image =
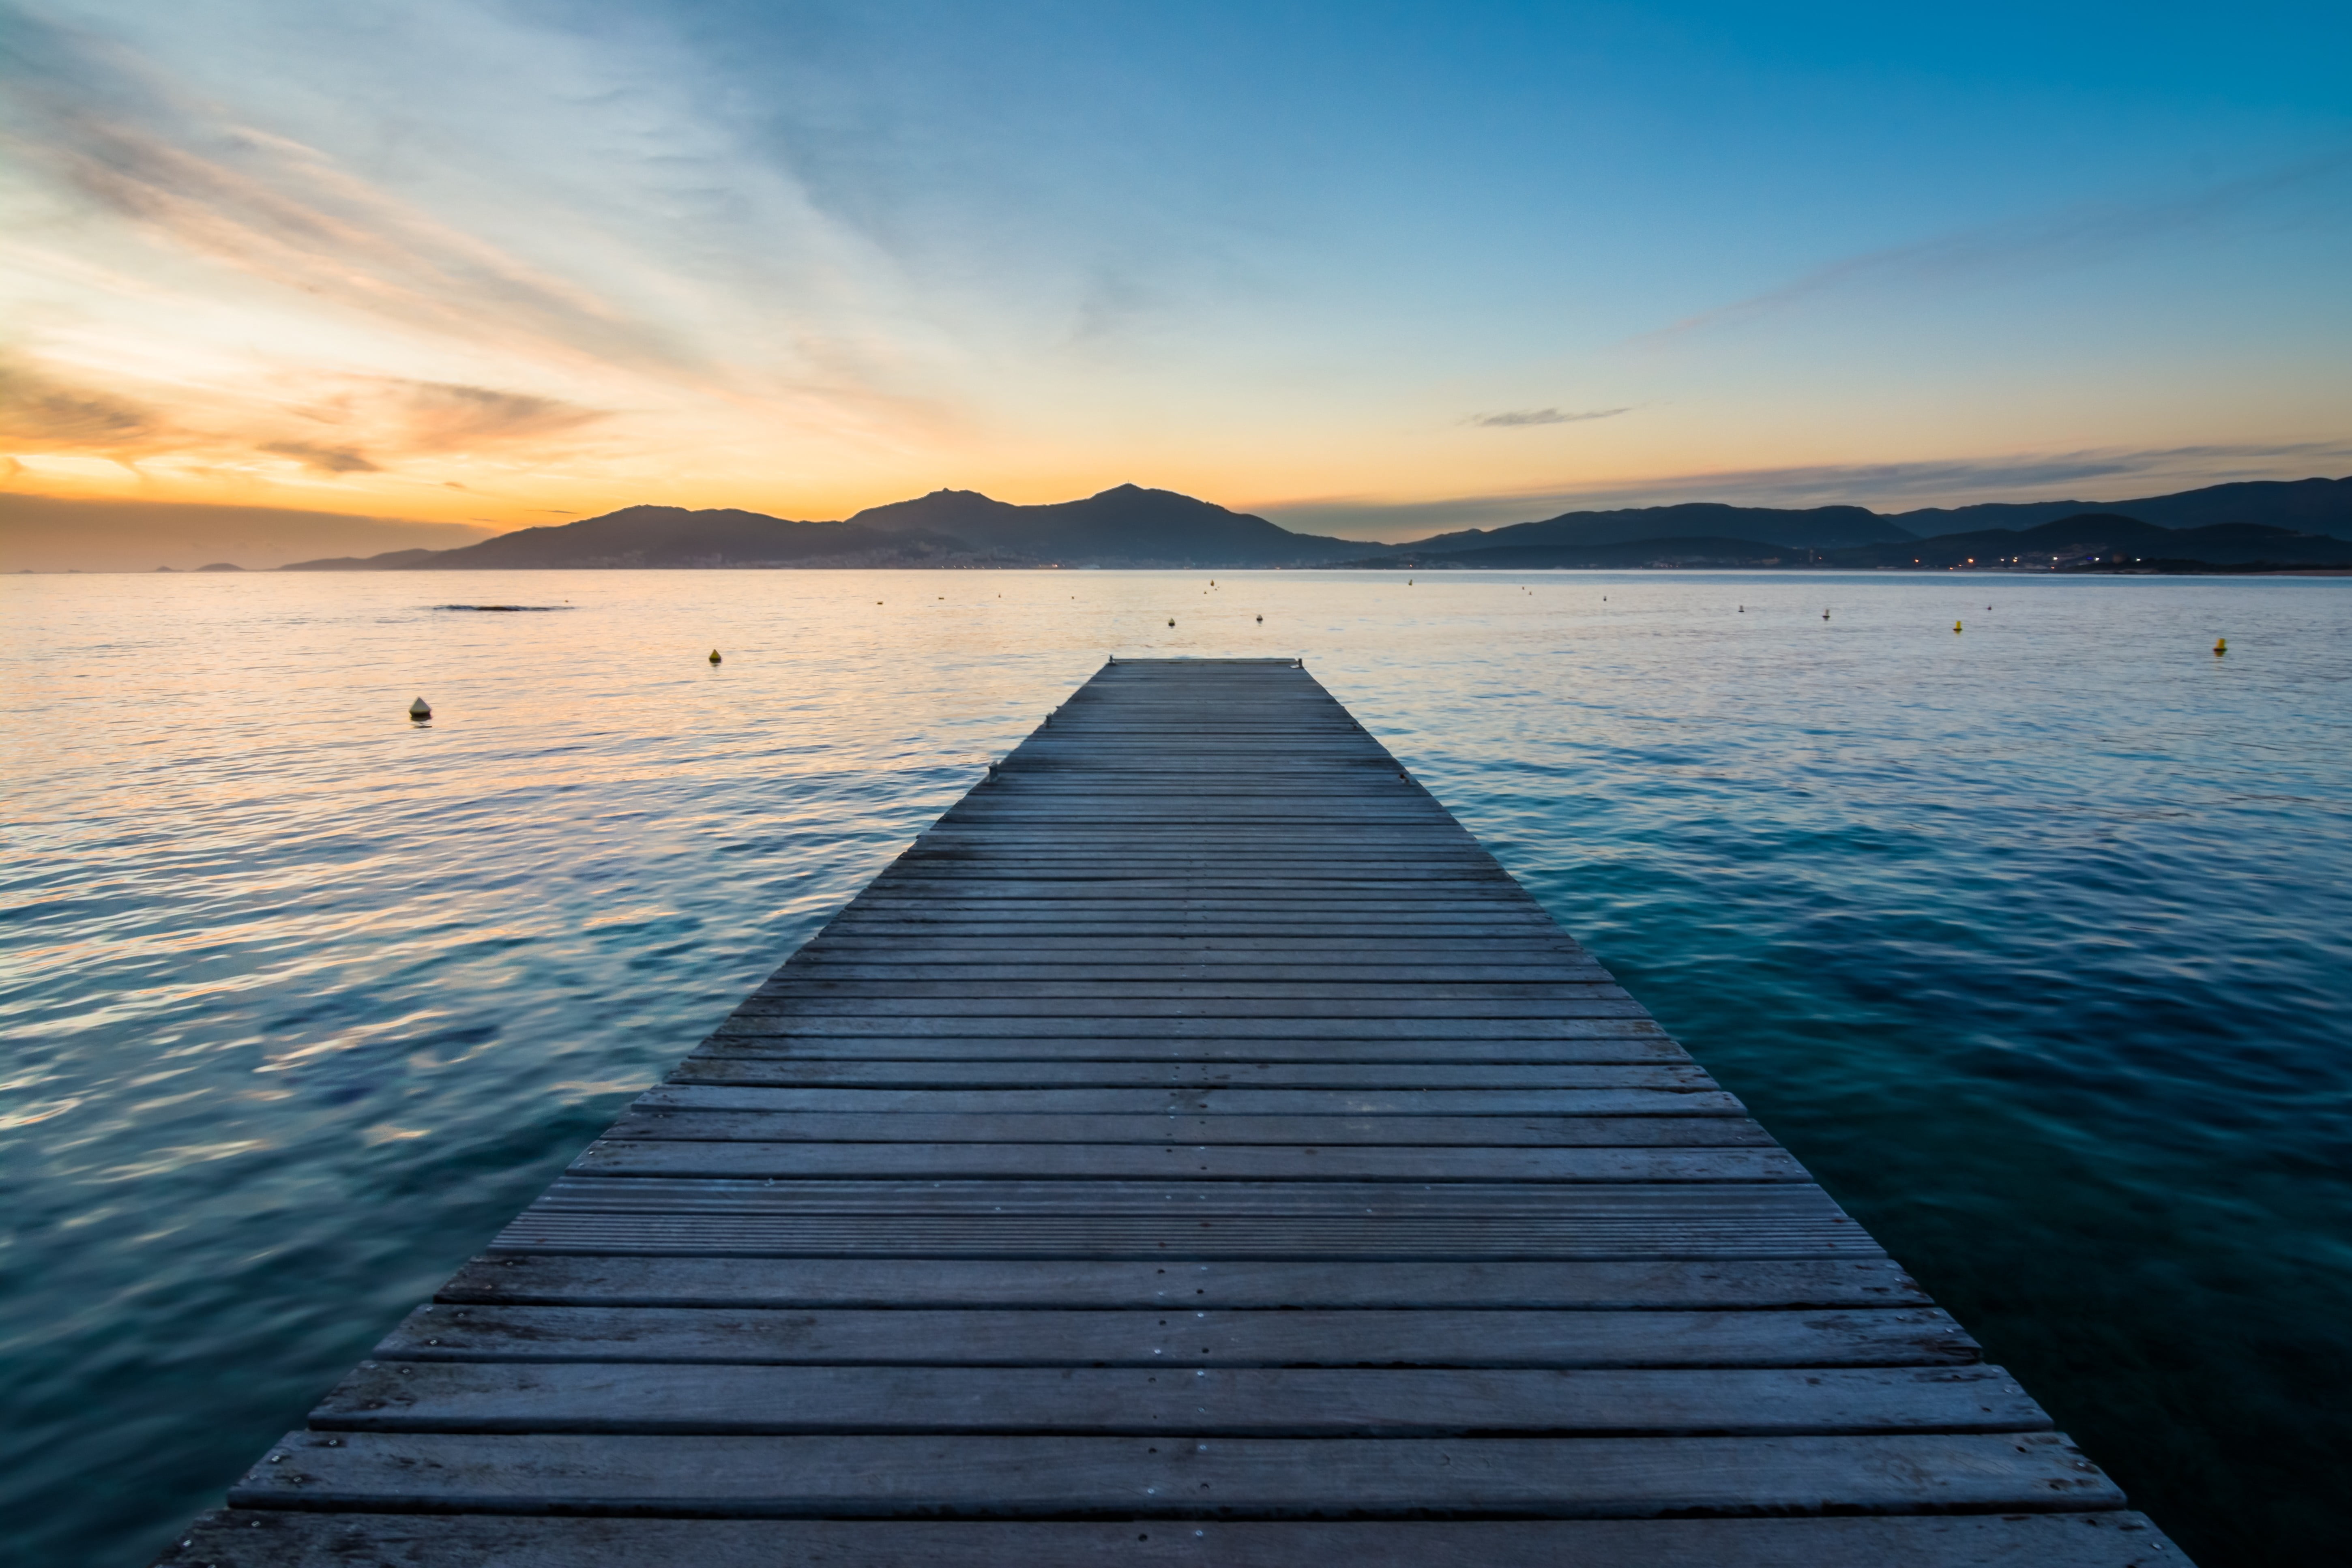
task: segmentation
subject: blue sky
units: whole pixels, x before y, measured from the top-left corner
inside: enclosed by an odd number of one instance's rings
[[[1318,530],[1393,536],[1604,500],[1856,500],[1877,505],[2145,493],[2217,479],[2352,472],[2352,11],[2339,5],[2212,7],[544,4],[82,3],[0,11],[8,101],[0,262],[8,487],[33,493],[229,501],[509,526],[652,500],[824,517],[948,484],[1040,501],[1129,481],[1180,489]]]

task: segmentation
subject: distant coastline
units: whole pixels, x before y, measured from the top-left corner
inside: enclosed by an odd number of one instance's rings
[[[2327,571],[2352,568],[2352,479],[2227,485],[2101,509],[2071,502],[1990,506],[1909,514],[1928,534],[1862,507],[1750,508],[1709,503],[1578,512],[1490,531],[1468,530],[1393,546],[1288,531],[1264,519],[1173,492],[1123,486],[1075,502],[1014,507],[970,491],[943,490],[833,522],[794,521],[747,511],[638,507],[572,523],[522,531],[464,548],[296,563],[287,571],[597,568],[1136,568],[1455,571],[1736,569],[2137,573],[2147,574]]]
[[[638,505],[596,517],[455,543],[289,561],[283,525],[263,548],[282,564],[258,567],[210,542],[190,565],[132,564],[142,547],[133,537],[113,542],[109,565],[90,565],[104,518],[92,511],[64,545],[43,549],[37,501],[52,512],[71,503],[0,496],[0,571],[336,572],[632,569],[1294,569],[1436,572],[1467,570],[1837,570],[2176,574],[2332,574],[2352,570],[2352,477],[2294,481],[2247,481],[2117,502],[2039,501],[1885,513],[1848,505],[1790,509],[1706,502],[1571,512],[1491,530],[1468,529],[1396,544],[1304,533],[1179,492],[1125,485],[1070,502],[1016,506],[969,490],[944,489],[833,521],[797,521],[744,510]]]

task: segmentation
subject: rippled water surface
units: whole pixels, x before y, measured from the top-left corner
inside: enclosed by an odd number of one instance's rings
[[[1100,662],[1103,654],[1299,654],[2206,1565],[2331,1562],[2352,1531],[2352,582],[1647,574],[1446,575],[777,572],[0,578],[8,811],[0,895],[0,1194],[7,1222],[0,1268],[0,1543],[22,1563],[142,1563],[751,986]],[[448,601],[549,606],[532,615],[436,608]]]

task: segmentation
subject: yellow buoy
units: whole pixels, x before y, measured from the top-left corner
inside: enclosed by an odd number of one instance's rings
[[[720,652],[715,648],[710,651],[708,657],[709,663],[714,666],[720,664],[723,660]]]
[[[2226,637],[2218,637],[2212,650],[2215,656],[2219,657],[2226,654],[2227,650]]]
[[[1956,620],[1952,629],[1957,634],[1963,632],[1962,621]]]

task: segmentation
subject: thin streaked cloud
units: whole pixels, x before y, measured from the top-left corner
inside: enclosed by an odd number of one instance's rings
[[[1631,411],[1629,405],[1588,411],[1565,412],[1556,407],[1471,416],[1465,422],[1471,426],[1484,427],[1516,427],[1547,426],[1586,422],[1612,418]]]
[[[1745,325],[1851,289],[1938,284],[1962,279],[2087,265],[2168,236],[2223,224],[2251,212],[2273,198],[2341,179],[2352,167],[2352,153],[2338,153],[2205,187],[2187,194],[2151,201],[2085,203],[2056,213],[1967,229],[1915,244],[1894,247],[1831,262],[1765,292],[1703,311],[1626,341],[1630,345],[1653,346],[1700,332]]]

